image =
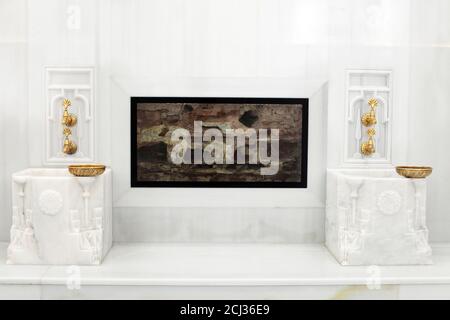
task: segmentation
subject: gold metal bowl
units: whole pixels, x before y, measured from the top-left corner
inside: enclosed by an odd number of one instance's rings
[[[94,177],[103,174],[106,168],[104,165],[96,164],[83,164],[79,165],[69,165],[68,169],[71,174],[78,177]]]
[[[432,168],[430,167],[416,166],[400,166],[396,167],[396,172],[400,175],[407,178],[416,179],[422,179],[428,177],[432,172]]]

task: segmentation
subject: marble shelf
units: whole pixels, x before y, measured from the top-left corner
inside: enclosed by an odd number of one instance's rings
[[[400,266],[378,267],[340,266],[323,245],[253,244],[171,244],[131,243],[115,244],[102,265],[77,267],[71,266],[39,266],[5,265],[7,243],[0,243],[0,299],[224,299],[367,299],[450,298],[450,244],[433,244],[434,266]]]

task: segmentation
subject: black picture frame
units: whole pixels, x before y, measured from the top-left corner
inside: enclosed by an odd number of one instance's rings
[[[131,188],[235,188],[307,188],[308,162],[308,147],[309,99],[305,98],[254,98],[232,97],[131,97],[130,100],[130,129],[131,173]],[[139,181],[137,178],[137,114],[137,105],[140,103],[216,103],[239,104],[301,104],[302,106],[301,163],[301,182],[209,182],[187,181]]]

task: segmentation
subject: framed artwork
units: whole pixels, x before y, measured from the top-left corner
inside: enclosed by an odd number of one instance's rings
[[[308,103],[308,99],[294,98],[227,98],[163,97],[131,97],[131,187],[227,187],[306,188],[307,184]]]

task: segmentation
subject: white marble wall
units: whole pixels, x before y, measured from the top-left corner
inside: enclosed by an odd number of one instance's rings
[[[11,206],[11,182],[10,177],[13,172],[20,170],[28,165],[27,117],[28,107],[27,80],[27,0],[12,1],[0,0],[0,240],[7,241],[11,222],[12,211]]]
[[[408,162],[413,163],[429,164],[435,168],[428,185],[427,214],[431,241],[450,241],[450,143],[448,138],[450,113],[450,1],[442,0],[432,0],[428,1],[412,0],[412,19],[417,22],[412,24],[411,37],[410,89],[408,118],[410,126],[408,144]]]
[[[1,184],[0,240],[6,240],[10,222],[9,177],[12,171],[29,166],[42,166],[44,129],[41,122],[44,110],[43,67],[47,65],[95,65],[97,73],[97,149],[98,161],[113,165],[117,189],[123,191],[116,194],[116,220],[115,235],[118,240],[200,241],[204,240],[225,241],[250,240],[258,241],[323,242],[324,192],[325,166],[338,167],[343,161],[342,148],[344,127],[345,71],[349,69],[385,69],[394,71],[394,120],[393,161],[431,164],[437,168],[429,183],[429,218],[431,240],[450,241],[449,200],[445,193],[449,188],[450,174],[448,167],[449,151],[445,148],[444,119],[448,112],[449,54],[450,11],[447,0],[258,0],[200,0],[188,2],[182,0],[126,1],[59,0],[17,1],[0,0],[0,57],[9,54],[9,60],[1,59],[0,65],[11,70],[6,78],[3,71],[0,76],[0,90],[13,86],[9,96],[0,95],[2,131],[17,136],[22,143],[9,144],[4,134],[0,140],[0,152],[5,152],[0,172]],[[114,138],[114,130],[122,128],[124,136],[129,133],[120,121],[115,104],[128,109],[126,94],[131,92],[152,95],[197,95],[202,93],[226,95],[277,95],[320,96],[320,100],[328,101],[328,111],[315,110],[320,117],[313,129],[310,168],[313,175],[309,198],[301,201],[302,193],[278,210],[270,210],[282,201],[282,196],[258,206],[255,202],[245,208],[203,205],[201,209],[194,207],[148,206],[144,200],[160,195],[149,190],[133,195],[136,205],[122,197],[130,182],[122,171],[120,158],[124,151]],[[166,203],[170,203],[179,193],[165,192]],[[9,115],[21,125],[12,127]],[[324,137],[328,139],[328,150],[323,147]],[[17,107],[7,110],[4,103]],[[322,90],[328,91],[328,97],[323,97]],[[256,190],[250,197],[258,199]],[[292,223],[297,224],[297,231],[291,228]],[[439,143],[428,143],[433,138]],[[220,200],[219,194],[210,194]],[[183,227],[171,229],[171,225]]]

